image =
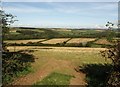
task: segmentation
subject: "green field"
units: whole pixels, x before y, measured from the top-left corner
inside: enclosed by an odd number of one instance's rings
[[[52,73],[46,77],[41,81],[36,83],[34,86],[38,85],[69,85],[70,84],[70,80],[72,77],[72,76],[59,73],[53,73],[55,72]],[[61,87],[62,86],[60,86],[60,87]]]
[[[84,65],[90,65],[95,64],[96,67],[94,67],[93,66],[93,70],[95,70],[100,67],[97,67],[97,66],[101,65],[104,66],[104,64],[110,64],[111,62],[110,60],[106,60],[101,56],[100,51],[105,50],[105,48],[87,48],[63,47],[51,47],[27,46],[28,47],[20,46],[16,46],[17,50],[15,51],[18,51],[22,49],[24,53],[30,50],[33,50],[32,54],[33,54],[35,58],[35,62],[32,63],[32,68],[33,72],[29,74],[25,77],[21,78],[17,78],[20,79],[20,80],[16,82],[16,81],[13,83],[19,84],[42,85],[46,84],[53,85],[72,85],[79,84],[77,85],[83,84],[81,85],[86,85],[87,80],[85,80],[85,74],[87,73],[83,73],[79,70],[82,69],[81,66],[84,67]],[[9,50],[13,51],[13,47],[8,47]],[[27,80],[27,82],[25,82],[27,78],[28,79],[31,78],[30,80]],[[79,73],[78,71],[77,73],[75,69],[78,69]],[[104,79],[105,78],[102,78],[102,82]],[[62,76],[59,78],[57,77]],[[100,82],[98,85],[101,84]],[[78,75],[80,73],[82,74]],[[99,74],[102,75],[102,74],[103,73]],[[102,70],[101,72],[103,72]],[[25,48],[25,51],[24,50]],[[75,83],[76,82],[78,83]]]
[[[98,29],[94,30],[96,29],[57,29],[51,28],[47,29],[37,28],[32,29],[26,28],[11,28],[9,33],[7,35],[6,33],[5,44],[6,42],[8,46],[16,46],[14,45],[19,46],[46,46],[69,47],[94,47],[92,48],[96,47],[98,48],[101,47],[99,48],[109,47],[113,44],[106,39],[107,35],[107,30]],[[112,34],[117,33],[118,33],[117,30],[115,30],[111,32],[114,33]],[[117,38],[117,34],[116,35],[116,36],[113,37],[116,38]]]
[[[9,40],[18,40],[33,39],[43,39],[58,38],[98,38],[105,37],[107,32],[105,31],[107,30],[103,30],[101,29],[102,30],[88,29],[61,29],[63,28],[59,29],[55,29],[51,28],[47,29],[43,28],[44,29],[40,28],[36,28],[32,29],[26,28],[11,28],[10,31],[10,33],[6,35],[6,38],[4,39]],[[113,30],[116,32],[117,34],[117,30]]]

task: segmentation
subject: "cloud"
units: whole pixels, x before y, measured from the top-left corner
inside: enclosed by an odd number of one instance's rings
[[[77,3],[73,2],[75,3],[68,3],[70,4],[66,3],[47,3],[50,5],[54,6],[56,11],[65,13],[69,13],[82,14],[89,14],[93,15],[93,13],[96,13],[101,14],[101,12],[104,16],[103,12],[104,13],[106,12],[109,13],[109,15],[113,15],[115,16],[119,13],[117,13],[118,8],[118,4],[116,3],[104,3],[106,2],[99,3],[95,2],[91,3],[86,2],[88,3]]]
[[[116,4],[118,3],[74,3],[63,3],[65,2],[57,3],[53,2],[35,3],[20,2],[14,3],[9,3],[9,1],[7,5],[5,2],[4,9],[8,12],[14,12],[18,17],[20,21],[19,23],[22,25],[31,26],[36,26],[36,25],[40,26],[40,24],[44,26],[66,26],[64,25],[71,27],[90,27],[92,28],[95,27],[97,28],[104,27],[98,24],[104,24],[106,20],[110,20],[110,21],[114,19],[117,20],[117,9]],[[82,26],[78,25],[80,24],[84,26]],[[29,21],[29,19],[31,20],[33,21]],[[90,24],[91,26],[88,25]],[[17,22],[16,24],[18,24]],[[29,14],[26,14],[27,13]]]
[[[21,4],[21,7],[17,6],[16,7],[14,6],[3,6],[3,9],[8,12],[12,12],[23,13],[41,13],[50,12],[50,10],[48,9],[38,8],[30,6],[22,6]]]
[[[54,9],[58,12],[70,14],[75,14],[73,13],[78,14],[80,11],[80,9],[76,9],[70,8],[71,9],[59,8]]]
[[[81,13],[81,15],[88,14],[93,15],[93,13],[99,13],[99,14],[104,12],[105,11],[109,11],[117,9],[117,5],[116,7],[117,4],[111,3],[102,3],[104,4],[100,3],[74,3],[76,2],[72,3],[68,2],[70,3],[65,3],[61,2],[63,3],[59,3],[47,2],[49,3],[44,3],[46,6],[51,7],[53,8],[38,7],[34,5],[31,5],[23,3],[17,3],[12,6],[4,6],[4,10],[7,11],[11,12],[15,11],[13,12],[18,12],[22,13],[20,12],[29,13],[45,13],[45,12],[49,13],[51,12],[52,14],[57,13],[63,13],[72,14],[76,14],[80,15]],[[91,6],[86,6],[85,8],[85,4],[86,5],[88,4]],[[113,15],[113,13],[111,12],[109,13]],[[81,5],[84,4],[84,6]]]
[[[106,3],[102,2],[100,5],[100,3],[94,4],[94,8],[92,9],[99,10],[115,10],[116,9],[117,11],[118,7],[118,3],[116,2],[112,2]]]
[[[56,13],[60,12],[61,13],[76,13],[80,12],[80,8],[77,8],[73,6],[70,6],[68,7],[64,5],[61,4],[63,3],[53,3],[47,2],[49,3],[43,3],[46,5],[50,7],[50,6],[53,7],[52,9],[43,7],[41,8],[42,7],[37,7],[34,5],[30,6],[29,4],[22,3],[24,4],[17,3],[9,6],[9,3],[8,6],[4,5],[3,4],[3,9],[8,12],[12,12],[23,13],[47,13],[45,12],[49,13],[49,12],[53,13],[57,12]],[[42,4],[41,2],[40,4]]]
[[[98,28],[106,28],[105,24],[104,26],[102,25],[96,25],[93,27]]]

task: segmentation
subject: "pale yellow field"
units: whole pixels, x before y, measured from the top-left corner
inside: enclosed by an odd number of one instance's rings
[[[105,48],[90,48],[86,47],[88,48],[82,47],[56,47],[42,46],[10,46],[6,48],[9,49],[7,50],[14,51],[15,48],[16,51],[25,50],[40,50],[47,51],[51,51],[64,52],[62,51],[67,52],[97,52],[102,51],[107,49]]]
[[[95,31],[103,32],[105,30],[97,30]]]
[[[101,44],[113,44],[111,43],[105,39],[100,39],[94,43]]]
[[[69,41],[66,43],[81,43],[86,42],[93,41],[97,38],[74,38]]]
[[[62,29],[58,29],[56,30],[54,31],[70,31],[72,30]]]
[[[15,43],[19,44],[24,43],[25,44],[29,42],[37,42],[45,40],[46,39],[32,39],[28,40],[8,40],[4,42],[9,43]]]
[[[51,44],[62,43],[70,38],[54,38],[56,39],[51,39],[40,43],[47,44]]]
[[[43,42],[40,43],[46,44],[50,44],[63,43],[63,42],[68,40],[69,39],[71,38],[55,38],[53,39],[52,39],[44,41],[43,40],[46,40],[44,39],[37,39],[23,40],[8,40],[3,42],[10,43],[15,43],[19,44],[24,43],[25,44],[29,42],[36,42],[43,41]],[[95,38],[74,38],[69,41],[66,43],[79,43],[91,41],[95,40]]]

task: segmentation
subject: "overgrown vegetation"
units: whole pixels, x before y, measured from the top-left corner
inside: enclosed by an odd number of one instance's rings
[[[34,57],[30,54],[23,53],[17,52],[4,52],[2,58],[2,81],[3,85],[11,84],[9,83],[12,82],[15,78],[19,76],[24,75],[31,71],[31,69],[30,65],[31,67],[30,63],[33,62],[34,62]]]
[[[110,48],[108,49],[110,50],[102,51],[103,56],[112,60],[112,64],[113,66],[108,77],[108,79],[107,84],[106,82],[107,87],[119,87],[120,85],[120,42],[118,42],[114,47]]]
[[[0,10],[0,14],[2,19],[2,49],[4,49],[0,51],[2,51],[2,85],[5,86],[9,84],[17,77],[24,74],[28,73],[30,69],[30,62],[34,62],[34,59],[32,55],[26,53],[14,52],[9,52],[9,50],[7,48],[7,44],[4,43],[4,41],[8,36],[9,38],[9,28],[10,24],[15,22],[17,20],[14,20],[14,17],[16,17],[11,14],[6,14],[4,11]]]
[[[116,36],[114,30],[113,32],[112,28],[114,24],[110,22],[107,22],[106,27],[107,25],[108,29],[106,32],[107,36],[106,34],[106,38],[109,42],[113,43],[115,43],[110,46],[105,48],[109,48],[107,50],[103,51],[101,51],[102,57],[103,55],[106,59],[107,58],[111,59],[112,62],[111,65],[105,64],[107,65],[95,64],[91,64],[85,65],[81,68],[81,72],[82,70],[85,74],[86,72],[86,79],[88,83],[88,87],[119,87],[120,85],[120,42],[113,41],[113,38]]]
[[[101,52],[104,57],[107,58],[111,59],[112,60],[112,64],[113,66],[108,77],[108,79],[106,85],[108,87],[119,87],[120,85],[120,42],[118,38],[117,42],[114,43],[116,44],[111,47],[107,49],[109,50],[103,51]],[[111,31],[112,27],[114,24],[109,22],[107,24],[109,30]],[[109,37],[110,35],[109,39],[112,40],[114,36],[113,35],[113,34],[109,32]]]
[[[108,76],[112,66],[111,64],[85,64],[87,65],[80,66],[80,71],[81,71],[86,74],[86,79],[88,86],[89,87],[106,87],[106,84]]]

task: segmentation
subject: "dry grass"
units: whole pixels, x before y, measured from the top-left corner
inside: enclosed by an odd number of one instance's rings
[[[94,43],[101,44],[107,44],[111,45],[113,43],[111,43],[105,39],[100,39],[98,40]]]
[[[18,30],[13,30],[15,29],[11,30],[9,31],[11,32],[16,32]]]
[[[96,30],[94,31],[102,32],[105,30]]]
[[[4,42],[9,43],[14,43],[21,44],[21,43],[25,44],[29,42],[35,42],[43,41],[44,42],[42,42],[40,43],[46,44],[50,44],[63,43],[63,42],[68,40],[69,39],[71,38],[56,38],[52,39],[46,41],[44,41],[42,40],[46,40],[45,39],[37,39],[23,40],[7,40]],[[96,39],[94,38],[74,38],[67,42],[68,43],[80,43],[84,42],[93,41]]]
[[[14,47],[16,51],[25,50],[40,50],[51,51],[56,52],[54,51],[61,52],[94,52],[92,53],[97,52],[102,51],[107,49],[105,48],[90,48],[86,47],[88,48],[83,47],[79,48],[81,47],[56,47],[42,46],[10,46],[6,48],[9,49],[7,50],[14,51]]]
[[[56,39],[52,39],[42,42],[44,44],[51,44],[62,43],[70,38],[54,38]]]
[[[54,31],[70,31],[72,30],[64,29],[58,29],[56,30]]]
[[[81,43],[85,42],[94,41],[96,39],[94,38],[74,38],[67,42],[68,43]]]
[[[32,39],[28,40],[8,40],[4,42],[9,43],[15,43],[19,44],[24,43],[25,44],[29,42],[37,42],[45,40],[46,39]]]
[[[71,75],[75,77],[76,78],[71,79],[70,84],[73,85],[77,85],[86,84],[84,83],[85,75],[82,73],[77,72],[73,69],[76,67],[83,64],[103,63],[107,63],[109,61],[105,61],[102,57],[100,53],[100,51],[107,49],[105,48],[88,48],[70,47],[55,47],[33,46],[16,46],[16,51],[23,50],[36,50],[31,54],[33,54],[35,58],[36,58],[34,63],[32,64],[33,70],[34,72],[29,74],[24,77],[18,78],[15,82],[14,80],[13,84],[18,85],[22,84],[23,85],[31,85],[39,81],[40,81],[50,74],[50,73],[55,72],[64,73],[62,74]],[[14,48],[15,47],[11,46],[7,48],[11,51],[15,50],[14,49]]]

